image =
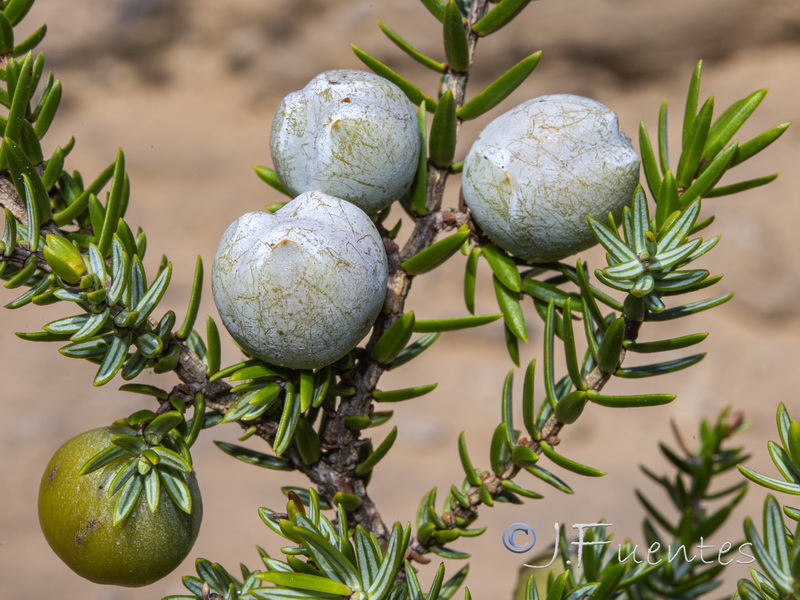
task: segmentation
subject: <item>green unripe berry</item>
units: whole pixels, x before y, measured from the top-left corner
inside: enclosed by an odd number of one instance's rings
[[[101,469],[84,475],[80,472],[87,461],[111,444],[112,435],[133,434],[133,430],[117,426],[92,429],[71,438],[58,449],[46,467],[41,480],[38,501],[39,522],[47,542],[63,562],[79,575],[96,583],[133,587],[148,585],[164,577],[177,567],[189,553],[198,535],[202,517],[202,501],[194,472],[185,476],[192,502],[191,514],[184,513],[170,498],[164,485],[160,485],[160,497],[155,512],[151,512],[142,493],[129,516],[121,523],[114,524],[114,507],[121,490],[111,496],[108,492],[114,477],[126,464],[127,457],[118,459]]]

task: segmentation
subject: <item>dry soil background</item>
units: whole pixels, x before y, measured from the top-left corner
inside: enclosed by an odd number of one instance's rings
[[[375,24],[378,17],[434,55],[440,56],[438,23],[414,0],[230,0],[226,2],[165,0],[39,0],[27,20],[50,25],[44,53],[65,86],[62,112],[47,139],[51,147],[77,136],[70,166],[91,176],[111,161],[118,147],[125,149],[134,193],[127,220],[148,232],[151,268],[163,251],[175,264],[175,276],[165,304],[182,315],[197,253],[209,263],[221,232],[237,215],[275,201],[276,196],[253,175],[251,164],[269,164],[267,140],[272,114],[280,98],[326,68],[359,68],[347,45],[353,41],[435,90],[435,80],[411,66],[380,34]],[[754,425],[740,440],[752,448],[754,466],[768,470],[765,442],[774,435],[774,405],[783,400],[798,419],[794,366],[800,341],[798,244],[800,131],[796,124],[775,147],[735,172],[736,179],[783,171],[778,181],[766,189],[706,202],[719,215],[711,231],[724,234],[722,244],[704,260],[709,269],[726,275],[716,292],[737,291],[734,302],[674,328],[647,327],[643,337],[654,340],[675,331],[711,331],[704,347],[710,354],[698,367],[643,386],[615,380],[608,389],[669,391],[679,394],[673,405],[639,412],[599,410],[563,434],[565,453],[608,471],[606,478],[584,482],[571,475],[577,494],[567,498],[545,489],[548,498],[512,510],[506,507],[482,511],[487,534],[457,546],[474,554],[468,583],[477,599],[507,598],[521,560],[503,549],[499,536],[504,526],[519,520],[532,524],[548,544],[554,521],[572,523],[608,518],[617,537],[639,540],[642,512],[631,496],[635,486],[657,495],[640,477],[637,465],[643,461],[659,472],[667,469],[657,454],[656,440],[668,439],[670,418],[691,438],[699,418],[715,416],[726,404],[744,410]],[[720,108],[762,86],[771,91],[742,137],[800,116],[800,7],[797,0],[672,0],[544,0],[532,3],[517,23],[480,45],[472,91],[528,53],[542,49],[545,55],[535,75],[492,116],[536,94],[563,92],[591,95],[617,110],[623,129],[634,136],[641,118],[653,129],[659,104],[667,96],[673,108],[670,130],[677,131],[686,82],[697,59],[705,59],[704,94],[715,93]],[[14,600],[49,598],[95,600],[154,598],[181,591],[180,576],[193,571],[190,559],[166,581],[142,590],[97,587],[75,577],[50,551],[39,532],[35,503],[40,471],[64,439],[143,407],[140,398],[116,391],[118,382],[93,390],[91,367],[59,356],[55,346],[36,346],[13,337],[14,331],[33,331],[64,314],[61,307],[0,312],[0,472],[4,486],[0,514],[0,598]],[[465,429],[475,459],[486,464],[486,444],[497,418],[500,387],[508,365],[499,327],[487,327],[473,335],[445,335],[424,357],[382,384],[387,388],[439,381],[436,393],[396,408],[398,442],[373,479],[372,490],[387,520],[413,520],[419,497],[432,487],[460,481],[455,439]],[[195,460],[206,506],[204,528],[192,555],[218,560],[234,570],[240,561],[257,566],[256,544],[275,550],[278,542],[259,522],[256,508],[283,506],[279,485],[303,481],[235,462],[214,449],[211,439],[234,439],[238,431],[217,430],[198,441]],[[460,296],[462,265],[455,259],[435,280],[417,280],[410,303],[421,318],[465,314]],[[538,353],[542,325],[531,315],[525,361]],[[754,488],[734,519],[761,512],[762,490]],[[464,130],[461,154],[490,116]],[[481,307],[492,311],[493,298],[484,274]],[[718,541],[739,539],[741,527],[735,523]],[[215,314],[207,297],[202,311]],[[237,357],[227,345],[226,363]],[[746,576],[744,566],[733,577]]]

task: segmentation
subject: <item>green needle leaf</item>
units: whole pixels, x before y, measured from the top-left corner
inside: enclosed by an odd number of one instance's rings
[[[661,275],[655,282],[655,289],[661,291],[670,292],[683,289],[690,287],[707,278],[709,274],[707,270],[686,270],[672,272]]]
[[[654,376],[678,371],[694,365],[701,361],[707,354],[701,353],[686,357],[649,365],[620,368],[615,373],[616,376],[626,378],[640,378]]]
[[[789,454],[797,467],[800,468],[800,422],[793,420],[790,424],[786,437],[786,441],[784,443]]]
[[[107,275],[104,261],[95,244],[90,244],[88,250],[86,257],[88,260],[89,270],[90,274],[94,276],[96,281],[101,285],[105,283]]]
[[[28,304],[31,302],[36,302],[37,297],[47,296],[51,293],[47,291],[52,288],[55,281],[55,275],[49,274],[40,278],[39,282],[34,285],[26,292],[11,302],[6,304],[6,308],[12,309],[19,308]]]
[[[505,287],[514,292],[520,292],[522,284],[521,277],[515,262],[502,250],[492,244],[488,243],[483,246],[482,251],[494,274],[502,283]]]
[[[618,263],[625,263],[637,259],[635,253],[624,244],[619,238],[616,232],[604,224],[589,216],[588,222],[596,238]]]
[[[445,6],[441,0],[420,0],[421,2],[430,13],[434,15],[440,22],[444,20]]]
[[[714,98],[712,95],[703,105],[692,126],[684,143],[677,169],[676,178],[678,187],[685,189],[690,185],[699,166],[710,129],[714,105]]]
[[[537,464],[529,467],[525,467],[525,470],[548,484],[565,493],[569,494],[573,494],[574,492],[570,486],[569,486],[559,478]]]
[[[44,171],[42,175],[42,182],[47,192],[50,192],[57,182],[61,174],[64,163],[64,152],[60,147],[56,147],[53,153],[46,163]]]
[[[295,594],[290,595],[282,594],[273,597],[292,598],[332,597],[349,596],[354,592],[351,587],[343,583],[321,576],[303,573],[289,572],[278,572],[260,572],[255,575],[257,579],[293,590],[304,590],[312,592],[321,592],[327,596],[307,595],[300,596]]]
[[[259,363],[259,361],[254,361],[256,364],[249,364],[244,363],[235,366],[234,370],[227,374],[232,382],[243,381],[267,377],[282,377],[284,374],[280,368],[276,368]],[[225,369],[226,373],[229,369]],[[215,381],[218,377],[214,377]]]
[[[142,478],[138,476],[133,476],[128,479],[115,503],[113,522],[115,526],[125,521],[133,510],[143,489],[143,485]]]
[[[545,384],[545,388],[550,405],[554,407],[558,399],[555,382],[554,352],[555,322],[555,306],[552,300],[548,303],[545,321],[544,334],[543,358],[545,363],[545,371],[544,376]]]
[[[309,465],[315,464],[321,458],[321,442],[317,433],[311,425],[303,419],[299,419],[295,434],[295,439],[299,453],[304,464]]]
[[[281,456],[293,439],[296,427],[301,414],[300,409],[301,408],[299,394],[296,394],[291,383],[287,383],[285,397],[286,398],[273,445],[273,449],[276,455]]]
[[[65,341],[68,339],[66,336],[58,334],[54,334],[47,332],[16,332],[15,335],[22,340],[34,342],[56,342]]]
[[[510,290],[495,276],[493,278],[495,291],[499,307],[504,317],[505,323],[514,336],[523,342],[527,342],[527,330],[524,316],[520,302],[518,293]]]
[[[671,172],[667,171],[665,174],[658,192],[658,201],[656,207],[656,231],[662,231],[666,225],[670,216],[679,209],[679,195],[677,182]]]
[[[456,148],[458,120],[456,116],[456,110],[454,98],[451,90],[447,90],[440,98],[432,120],[429,144],[429,159],[432,164],[442,169],[452,164]]]
[[[353,538],[356,549],[357,565],[358,569],[363,581],[364,587],[369,587],[375,579],[378,571],[381,558],[381,553],[379,548],[376,549],[372,542],[371,535],[361,525],[357,525],[355,531]]]
[[[359,588],[359,578],[354,566],[346,556],[341,552],[326,538],[305,528],[298,527],[293,530],[302,540],[303,544],[319,570],[323,572],[326,576],[342,583],[354,589]]]
[[[415,316],[412,310],[399,318],[386,330],[372,349],[371,354],[372,358],[382,364],[390,364],[407,345],[413,333],[415,322]]]
[[[418,50],[405,40],[395,31],[379,20],[378,24],[383,33],[404,52],[412,58],[424,66],[436,72],[443,73],[446,71],[446,65],[429,57]]]
[[[203,267],[202,258],[198,255],[196,260],[196,264],[189,304],[185,318],[181,327],[176,335],[177,338],[183,340],[187,339],[193,328],[198,312],[202,293]]]
[[[636,278],[645,272],[645,268],[641,261],[638,258],[636,259],[605,268],[603,270],[603,274],[609,278],[623,281]]]
[[[418,275],[433,270],[442,264],[457,252],[469,237],[470,233],[468,228],[464,225],[458,232],[440,240],[427,248],[419,252],[401,264],[401,268],[406,271],[409,275]]]
[[[644,121],[641,121],[639,129],[639,142],[642,164],[642,166],[650,193],[657,203],[660,202],[659,191],[661,187],[661,178],[652,145]]]
[[[388,367],[387,370],[391,370],[404,364],[415,358],[434,343],[438,338],[440,334],[439,332],[427,334],[416,340],[401,351]]]
[[[505,322],[503,327],[504,333],[504,339],[509,357],[515,365],[520,366],[519,341],[517,337],[512,333]]]
[[[459,456],[468,481],[472,485],[477,486],[481,485],[481,480],[474,467],[469,456],[466,444],[465,433],[462,431],[459,436],[458,444]]]
[[[399,523],[395,523],[390,536],[383,559],[372,583],[366,591],[367,598],[385,598],[395,581],[408,545],[410,534],[410,529],[403,530]]]
[[[102,386],[110,381],[122,367],[127,357],[127,352],[131,345],[131,340],[132,336],[129,331],[127,334],[119,336],[115,335],[111,337],[111,342],[103,360],[94,379],[93,385],[98,386]]]
[[[513,414],[513,369],[506,374],[502,390],[501,403],[501,414],[502,422],[506,425],[505,432],[508,445],[510,447],[516,444],[517,436],[514,429]]]
[[[638,185],[635,191],[634,196],[632,215],[633,227],[633,242],[634,250],[638,255],[647,249],[647,235],[650,230],[650,222],[649,211],[645,194],[641,185]]]
[[[30,211],[35,209],[37,222],[41,224],[47,223],[51,217],[51,209],[49,197],[39,175],[31,161],[17,144],[7,136],[2,141],[2,152],[7,162],[12,179],[20,197],[26,199],[26,208]]]
[[[697,333],[664,340],[653,341],[649,342],[633,342],[627,339],[623,345],[626,350],[639,353],[653,353],[686,348],[699,343],[706,339],[709,333]]]
[[[624,317],[619,317],[613,320],[606,330],[600,343],[598,353],[598,366],[602,372],[610,374],[616,372],[619,362],[620,354],[624,337],[625,321]]]
[[[375,466],[389,451],[395,442],[397,435],[397,427],[395,426],[377,448],[369,455],[365,459],[355,470],[356,474],[360,475],[364,475],[370,472]]]
[[[428,168],[427,137],[426,105],[423,101],[420,105],[417,111],[417,116],[420,133],[421,143],[417,171],[410,192],[410,203],[411,207],[416,214],[422,216],[427,215],[427,172]]]
[[[14,46],[14,36],[13,27],[6,16],[0,11],[0,54],[10,54]]]
[[[303,369],[300,373],[300,394],[301,412],[304,413],[310,409],[314,398],[314,375],[313,370]]]
[[[562,422],[568,424],[574,423],[581,415],[585,407],[587,400],[587,393],[583,390],[574,390],[559,400],[555,407],[554,412],[557,419]]]
[[[134,310],[139,314],[134,321],[133,326],[140,326],[144,324],[149,316],[155,309],[165,294],[171,278],[172,270],[172,263],[168,263],[166,268],[161,271],[153,283],[139,301]]]
[[[597,469],[586,466],[571,460],[557,453],[550,444],[544,441],[540,441],[540,446],[545,456],[561,467],[578,474],[586,476],[595,477],[604,476],[606,473]]]
[[[668,150],[668,134],[667,101],[665,98],[660,108],[658,123],[658,138],[659,160],[661,168],[661,172],[665,173],[670,170]]]
[[[128,359],[122,371],[121,377],[125,380],[130,380],[136,377],[147,367],[152,363],[143,355],[139,352],[136,352]]]
[[[0,253],[5,257],[10,256],[16,248],[18,240],[17,223],[15,218],[8,208],[4,208],[5,222],[3,236],[0,240]],[[79,253],[78,256],[81,262],[81,276],[85,269]],[[45,258],[47,261],[47,256],[45,253]],[[71,283],[78,283],[76,281]]]
[[[97,335],[102,331],[110,316],[110,310],[107,306],[103,311],[99,313],[91,314],[84,322],[82,327],[70,337],[70,341],[81,341],[86,340]]]
[[[207,352],[204,361],[207,367],[207,373],[210,377],[219,370],[221,359],[221,342],[217,326],[213,319],[208,315],[206,321],[207,329]]]
[[[282,194],[291,198],[292,196],[286,189],[281,182],[275,170],[269,167],[256,165],[253,168],[258,177],[263,181]]]
[[[645,321],[664,321],[682,317],[710,309],[723,304],[733,298],[734,294],[730,293],[724,295],[705,300],[689,303],[684,305],[666,309],[657,313],[646,313]]]
[[[754,156],[770,145],[784,133],[791,123],[787,122],[776,126],[760,134],[739,146],[731,166],[735,166]]]
[[[105,212],[105,217],[101,231],[95,230],[95,234],[100,236],[97,245],[103,257],[107,257],[110,253],[112,240],[117,228],[120,219],[123,215],[123,198],[125,186],[125,160],[123,152],[119,149],[115,162],[111,187]]]
[[[62,96],[62,87],[60,81],[56,80],[53,85],[48,91],[47,95],[43,96],[37,109],[38,114],[33,125],[33,129],[37,139],[42,139],[49,129],[55,116],[57,110]]]
[[[490,447],[490,463],[492,470],[499,478],[505,470],[505,465],[510,457],[510,453],[507,440],[508,433],[508,429],[505,423],[500,423],[496,428],[492,437]]]
[[[414,328],[414,332],[418,333],[439,332],[459,330],[481,326],[495,321],[503,316],[501,312],[498,314],[482,315],[433,320],[416,321]]]
[[[592,361],[596,364],[599,351],[599,346],[597,342],[596,332],[593,318],[588,306],[588,302],[583,304],[584,332],[584,336],[587,342],[589,354]]]
[[[658,239],[658,243],[659,255],[673,250],[683,243],[695,222],[700,210],[700,199],[696,201],[684,208],[680,216],[662,231]]]
[[[445,53],[448,66],[454,71],[463,73],[468,71],[470,65],[469,46],[462,16],[457,4],[455,0],[451,0],[445,5],[443,25],[444,45]]]
[[[745,477],[758,484],[769,489],[795,495],[800,495],[800,484],[796,484],[787,482],[758,473],[742,465],[738,465],[738,469]]]
[[[167,469],[158,468],[157,470],[162,483],[170,498],[177,507],[187,514],[191,514],[192,508],[192,496],[188,485],[185,480],[183,475],[179,473],[174,473]]]
[[[149,423],[144,432],[145,439],[150,444],[156,444],[160,443],[162,438],[175,428],[179,426],[183,421],[183,415],[177,411],[169,411],[158,416]],[[178,468],[184,472],[189,472],[184,468]]]
[[[572,322],[571,299],[568,299],[563,312],[563,340],[567,367],[569,374],[574,386],[580,390],[585,390],[587,386],[586,382],[582,374],[578,360],[576,344]]]
[[[47,26],[43,25],[38,29],[13,48],[11,52],[14,57],[17,57],[26,54],[38,46],[43,40],[47,32]]]
[[[775,180],[779,175],[778,173],[769,175],[744,181],[729,185],[716,187],[706,193],[704,197],[708,198],[719,197],[749,190],[768,184]]]
[[[144,384],[125,384],[119,387],[120,391],[143,394],[144,395],[151,396],[160,400],[165,401],[169,399],[169,393],[166,391],[155,386]],[[131,421],[129,420],[132,426],[137,425],[143,421],[141,420],[135,420]]]
[[[675,395],[665,394],[646,394],[640,395],[618,396],[604,395],[590,389],[587,393],[587,398],[594,403],[603,406],[615,408],[630,408],[639,407],[656,406],[668,403],[675,399]]]
[[[11,140],[15,143],[21,143],[21,139],[23,126],[29,106],[29,102],[33,91],[31,83],[33,66],[33,60],[30,54],[20,63],[19,73],[19,77],[13,90],[13,94],[9,110],[4,134],[6,138]]]
[[[484,114],[499,104],[521,85],[534,71],[541,57],[541,50],[525,58],[510,69],[476,95],[457,110],[458,117],[463,120],[472,120]],[[508,4],[509,0],[505,0],[496,7]]]
[[[680,198],[680,204],[683,208],[695,200],[704,197],[706,193],[712,189],[730,167],[737,151],[737,144],[734,142],[722,151],[718,153],[709,165],[684,193]]]
[[[607,326],[603,315],[596,301],[597,296],[589,281],[583,262],[579,259],[576,264],[576,275],[577,283],[581,291],[581,296],[593,319],[597,323],[601,330],[605,330]]]
[[[766,574],[782,594],[790,597],[792,593],[792,583],[787,574],[780,566],[777,556],[782,553],[780,549],[769,543],[770,527],[770,516],[768,512],[771,506],[770,499],[774,502],[773,498],[769,497],[765,503],[764,525],[766,541],[762,541],[749,517],[745,519],[745,534],[747,541],[751,543],[755,555]],[[782,520],[778,511],[777,519]],[[781,537],[785,536],[782,530]]]
[[[29,281],[35,274],[37,269],[37,265],[36,256],[32,254],[27,258],[23,267],[3,285],[8,289],[14,289],[28,283]]]
[[[81,469],[80,474],[84,475],[95,471],[128,454],[126,450],[116,445],[112,445],[105,448],[96,454],[85,463]]]
[[[707,162],[713,161],[718,154],[730,141],[738,130],[753,113],[766,96],[767,90],[763,89],[755,92],[727,109],[713,125],[702,155]]]
[[[776,443],[769,441],[768,446],[770,457],[781,474],[788,482],[800,484],[800,465],[794,464],[793,459],[786,450]]]
[[[111,180],[116,168],[116,162],[111,164],[99,174],[97,178],[78,195],[67,207],[53,215],[53,221],[59,226],[63,226],[77,219],[85,210],[89,202],[90,197],[99,193],[106,184]],[[120,236],[123,242],[125,241],[124,233],[130,233],[127,227],[125,232],[120,225]],[[133,248],[125,247],[129,252],[133,254]]]
[[[247,448],[246,447],[221,441],[215,441],[214,444],[221,450],[227,454],[244,462],[258,466],[275,470],[288,471],[295,470],[291,460],[270,455]]]
[[[497,31],[509,23],[528,5],[531,0],[505,0],[496,4],[486,15],[476,22],[472,29],[476,33],[481,36],[487,36]]]
[[[350,45],[358,58],[374,72],[378,75],[390,81],[399,87],[416,107],[424,102],[428,111],[434,111],[438,103],[431,97],[420,90],[386,65],[354,45]]]
[[[684,113],[682,147],[686,147],[689,143],[692,128],[694,125],[697,114],[697,108],[699,100],[700,83],[703,63],[701,59],[697,64],[694,69],[688,90]]]
[[[464,295],[466,308],[473,315],[475,311],[475,298],[477,273],[479,258],[482,251],[480,247],[474,247],[471,251],[468,258],[465,271],[464,282]]]
[[[9,0],[3,10],[5,16],[12,25],[15,26],[27,15],[34,3],[34,0]]]
[[[541,433],[536,425],[535,417],[534,390],[535,366],[535,359],[528,364],[525,372],[523,384],[522,406],[523,416],[523,421],[526,430],[532,439],[539,439]]]
[[[176,452],[167,448],[159,446],[154,446],[149,450],[144,452],[154,452],[158,457],[158,463],[161,465],[166,466],[180,473],[191,473],[191,465],[188,460]]]
[[[438,384],[432,384],[388,391],[375,390],[372,395],[375,400],[379,402],[396,402],[403,401],[419,397],[428,394],[436,388]]]
[[[512,448],[511,455],[511,459],[514,464],[522,468],[526,468],[534,465],[539,459],[539,455],[526,445],[517,445]],[[520,494],[525,497],[532,498],[541,498],[542,496],[533,492],[527,492]],[[506,489],[511,489],[506,486],[505,485]]]
[[[658,252],[651,260],[649,266],[650,272],[659,271],[663,271],[685,261],[688,262],[698,257],[703,254],[695,256],[696,251],[701,247],[702,239],[695,239],[670,250]],[[709,244],[712,248],[717,242],[718,238],[713,238]],[[708,250],[704,249],[703,253],[710,250],[710,246]]]
[[[558,286],[529,277],[525,277],[522,281],[521,286],[521,291],[533,298],[540,300],[544,303],[548,303],[552,300],[557,307],[563,308],[568,298],[571,298],[575,310],[580,310],[580,306],[583,302],[577,296],[569,294],[561,290]]]

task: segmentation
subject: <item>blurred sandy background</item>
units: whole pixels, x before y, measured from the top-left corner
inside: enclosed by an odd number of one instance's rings
[[[39,0],[28,19],[31,27],[46,21],[50,30],[43,50],[65,89],[61,114],[46,140],[51,148],[75,135],[78,142],[68,164],[90,178],[112,160],[119,145],[125,150],[134,193],[127,221],[149,233],[149,268],[166,252],[176,267],[166,304],[182,317],[197,253],[210,265],[216,243],[224,228],[240,214],[277,200],[277,195],[255,178],[250,165],[269,164],[268,130],[279,99],[327,68],[360,68],[348,45],[352,41],[435,90],[435,79],[411,66],[375,27],[378,17],[435,56],[441,56],[438,23],[414,0],[230,0],[226,2],[165,0]],[[709,331],[706,361],[691,370],[641,384],[614,380],[607,389],[622,393],[643,389],[678,393],[673,405],[639,412],[593,408],[591,416],[563,433],[565,454],[608,471],[607,477],[589,482],[567,475],[578,493],[570,498],[530,481],[547,499],[483,511],[482,524],[491,527],[481,539],[461,541],[456,547],[474,553],[468,583],[477,599],[507,598],[521,560],[501,547],[500,532],[508,523],[527,521],[550,543],[554,521],[572,523],[608,519],[617,538],[640,540],[641,509],[631,495],[636,486],[661,499],[637,471],[640,461],[667,473],[655,442],[670,439],[669,420],[674,419],[691,440],[699,418],[715,416],[726,404],[745,410],[754,427],[740,439],[754,454],[751,465],[770,471],[765,441],[775,437],[774,409],[783,400],[795,418],[800,418],[795,368],[800,343],[798,242],[800,130],[796,124],[777,145],[735,172],[735,181],[782,170],[783,175],[766,189],[706,202],[719,215],[708,235],[724,233],[723,242],[703,261],[712,272],[727,274],[714,292],[738,291],[733,303],[672,327],[646,326],[642,339],[658,339],[677,332]],[[568,92],[593,96],[618,111],[622,128],[634,139],[640,118],[654,131],[659,102],[666,96],[672,105],[671,131],[678,132],[686,83],[697,59],[705,59],[704,94],[715,93],[719,109],[758,88],[770,87],[770,93],[741,136],[744,140],[774,124],[800,118],[800,8],[796,0],[674,0],[668,3],[652,0],[545,0],[533,3],[513,26],[480,44],[471,92],[533,50],[544,49],[544,58],[531,80],[490,116],[464,129],[462,157],[481,125],[522,100],[545,93]],[[0,513],[0,598],[11,600],[50,598],[93,600],[155,598],[182,591],[180,575],[194,573],[191,559],[161,583],[139,591],[95,586],[75,576],[50,552],[37,526],[36,497],[41,470],[53,451],[68,437],[144,407],[145,399],[116,391],[118,379],[101,389],[91,388],[92,366],[60,357],[55,345],[36,346],[13,337],[66,314],[61,307],[0,312],[0,465],[4,490]],[[508,367],[500,327],[489,326],[472,335],[447,334],[420,360],[383,381],[384,389],[439,381],[439,388],[430,396],[395,407],[399,441],[374,478],[371,490],[387,520],[413,520],[419,498],[432,487],[461,481],[455,437],[465,429],[474,461],[487,467],[487,441],[499,416],[500,386]],[[204,528],[192,554],[219,561],[235,572],[240,561],[257,568],[256,544],[275,551],[279,544],[257,518],[258,506],[282,507],[281,485],[303,481],[233,461],[215,449],[212,439],[234,440],[239,429],[216,429],[197,442],[195,457],[205,508]],[[416,281],[410,305],[421,318],[466,314],[461,297],[462,264],[456,258],[435,278]],[[740,538],[743,513],[760,514],[763,491],[754,488],[719,543]],[[526,362],[538,352],[542,327],[529,310],[531,344],[523,351]],[[484,273],[480,310],[493,311],[493,294]],[[202,313],[216,314],[208,296]],[[237,358],[227,345],[226,364]],[[4,290],[3,304],[15,297]],[[743,566],[732,577],[747,576]],[[374,432],[380,440],[389,428]]]

